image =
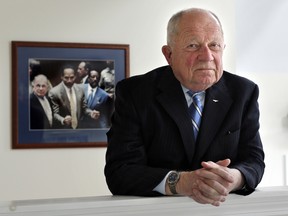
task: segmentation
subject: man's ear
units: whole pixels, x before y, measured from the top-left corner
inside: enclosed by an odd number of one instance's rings
[[[167,45],[164,45],[162,48],[162,52],[166,59],[166,60],[170,66],[172,66],[172,62],[171,58],[172,52],[171,47]]]

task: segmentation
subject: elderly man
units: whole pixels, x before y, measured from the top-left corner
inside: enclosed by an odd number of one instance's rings
[[[49,84],[48,80],[46,76],[42,74],[38,74],[40,75],[35,76],[32,82],[31,83],[32,88],[32,92],[30,95],[30,128],[33,129],[51,129],[53,126],[53,112],[51,106],[51,102],[49,98],[47,97],[47,93],[49,88]]]
[[[105,172],[107,184],[113,194],[152,196],[159,195],[186,195],[200,203],[218,206],[225,201],[227,195],[231,192],[242,194],[248,194],[252,192],[261,180],[264,172],[264,154],[259,133],[258,86],[248,79],[223,71],[222,59],[223,51],[225,46],[222,26],[216,15],[209,11],[201,9],[188,9],[175,14],[169,21],[167,31],[167,45],[163,46],[162,51],[169,65],[158,68],[146,74],[137,76],[118,82],[116,89],[115,111],[112,118],[112,126],[107,134],[108,138]]]

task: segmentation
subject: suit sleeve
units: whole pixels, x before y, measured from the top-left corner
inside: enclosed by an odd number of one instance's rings
[[[241,171],[245,179],[246,183],[242,190],[236,191],[236,193],[247,195],[253,192],[261,180],[263,175],[265,166],[264,161],[264,153],[262,144],[259,133],[259,109],[257,100],[259,95],[259,90],[256,84],[251,96],[246,105],[243,114],[243,121],[241,131],[239,150],[237,163],[232,166]]]
[[[49,97],[51,102],[54,115],[54,119],[58,121],[61,124],[63,124],[64,117],[60,115],[60,100],[58,96],[57,98],[57,93],[55,91],[51,90],[49,92]]]
[[[89,107],[88,109],[87,103],[87,99],[85,98],[85,94],[84,90],[81,87],[77,88],[77,89],[80,99],[80,107],[81,105],[80,109],[84,112],[83,114],[88,116],[90,117],[92,111]]]
[[[143,139],[141,135],[141,125],[139,121],[139,115],[133,103],[133,97],[128,89],[133,89],[126,86],[123,82],[119,82],[116,89],[115,111],[112,118],[112,128],[107,132],[108,142],[108,146],[106,156],[105,176],[108,187],[113,194],[124,195],[130,195],[153,196],[159,195],[161,194],[152,190],[162,181],[169,170],[160,168],[150,167],[147,164],[147,157]]]

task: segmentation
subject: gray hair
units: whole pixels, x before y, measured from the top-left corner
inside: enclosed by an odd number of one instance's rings
[[[31,83],[32,87],[36,86],[35,85],[36,80],[40,79],[45,80],[43,81],[47,84],[47,88],[49,83],[49,82],[47,77],[43,74],[38,74],[40,75],[36,75]]]
[[[173,41],[174,36],[178,34],[178,25],[180,20],[184,14],[195,12],[206,12],[210,14],[215,18],[218,23],[219,24],[222,35],[224,35],[223,28],[222,30],[222,25],[218,17],[212,12],[211,11],[198,8],[192,8],[188,9],[182,10],[173,15],[170,19],[167,26],[167,43],[168,45],[172,43]]]

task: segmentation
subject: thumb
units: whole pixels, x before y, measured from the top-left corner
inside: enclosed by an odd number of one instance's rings
[[[221,166],[228,167],[231,162],[231,160],[229,159],[223,159],[225,160],[221,160],[215,163]]]

